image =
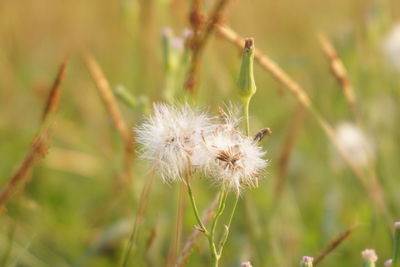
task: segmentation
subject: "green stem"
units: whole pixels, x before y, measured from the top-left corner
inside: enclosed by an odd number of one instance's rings
[[[218,253],[219,256],[223,255],[222,254],[223,249],[227,241],[229,233],[229,231],[233,218],[234,215],[236,210],[239,199],[239,194],[237,194],[236,197],[233,207],[233,208],[229,217],[228,223],[229,224],[225,225],[225,231],[223,236],[220,242],[220,247]]]
[[[186,181],[188,192],[192,207],[197,221],[199,225],[199,226],[206,236],[210,235],[209,234],[208,230],[206,228],[202,222],[202,221],[198,212],[197,206],[195,201],[189,180]]]
[[[225,207],[225,204],[227,196],[225,189],[225,187],[222,187],[222,188],[219,195],[219,200],[216,213],[215,213],[212,224],[211,233],[212,238],[214,238],[215,234],[216,226],[219,218],[222,214]]]
[[[212,262],[212,266],[218,266],[218,262],[219,258],[215,244],[213,240],[213,237],[204,225],[199,215],[197,207],[193,193],[191,187],[189,180],[187,178],[186,183],[190,200],[195,216],[201,230],[204,234],[207,237],[210,248]]]
[[[249,106],[251,98],[252,97],[245,97],[247,98],[242,98],[243,106],[244,110],[244,114],[246,122],[246,135],[249,136],[250,134],[250,130],[249,113]]]

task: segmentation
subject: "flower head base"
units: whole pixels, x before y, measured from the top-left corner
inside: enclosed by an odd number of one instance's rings
[[[378,259],[378,258],[374,249],[366,249],[361,252],[362,257],[366,262],[371,263],[375,263]]]
[[[142,157],[151,160],[155,170],[159,171],[164,181],[171,182],[183,179],[184,175],[192,170],[192,158],[198,149],[200,137],[200,132],[209,126],[209,120],[206,116],[191,109],[187,106],[182,106],[178,108],[163,104],[155,104],[153,108],[155,113],[145,121],[141,126],[136,129],[138,135],[137,139],[138,143],[143,144]]]

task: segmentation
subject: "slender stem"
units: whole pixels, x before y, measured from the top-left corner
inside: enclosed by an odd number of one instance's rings
[[[225,187],[222,187],[221,192],[220,190],[219,200],[216,213],[215,213],[212,224],[211,233],[211,237],[214,239],[216,227],[218,220],[221,215],[222,214],[225,207],[225,204],[227,196],[226,192]]]
[[[250,130],[249,113],[249,106],[251,98],[252,97],[245,97],[247,98],[242,98],[243,104],[244,112],[246,123],[246,135],[249,136],[250,134]]]
[[[202,222],[200,217],[198,211],[194,196],[191,187],[189,180],[187,178],[186,183],[190,200],[195,216],[201,230],[204,234],[207,237],[210,248],[212,262],[212,266],[218,266],[218,262],[219,258],[215,244],[213,240],[213,238],[210,233],[207,229]]]
[[[218,253],[218,255],[221,255],[224,247],[228,238],[229,232],[230,227],[233,219],[234,214],[236,210],[239,199],[239,194],[237,194],[236,197],[233,207],[233,208],[229,217],[228,223],[229,224],[225,225],[225,232],[220,242],[220,247]]]
[[[198,211],[197,207],[193,194],[189,180],[187,180],[186,183],[188,190],[188,192],[192,207],[197,221],[201,229],[207,237],[210,234],[202,222],[199,214]]]

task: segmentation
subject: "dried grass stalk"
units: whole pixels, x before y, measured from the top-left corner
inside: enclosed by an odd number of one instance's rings
[[[85,62],[93,80],[98,90],[99,94],[103,101],[110,116],[115,127],[120,135],[125,147],[124,164],[124,172],[125,182],[131,182],[132,176],[131,166],[133,157],[134,148],[134,144],[133,137],[130,131],[128,131],[126,124],[119,109],[117,101],[114,95],[111,87],[108,81],[99,65],[93,56],[89,53],[85,53],[84,56]]]
[[[47,135],[48,131],[46,130],[39,136],[34,139],[31,145],[29,150],[21,164],[6,185],[4,185],[1,191],[0,196],[0,210],[2,210],[7,202],[18,189],[21,184],[29,179],[31,175],[31,171],[34,166],[40,159],[44,158],[47,152],[48,148],[48,137]]]
[[[49,128],[49,121],[51,117],[55,112],[59,104],[61,93],[61,84],[65,77],[68,60],[66,59],[60,64],[59,70],[51,88],[42,114],[41,123],[37,136],[33,140],[31,145],[23,161],[7,183],[3,187],[0,192],[0,210],[2,210],[4,206],[21,185],[21,184],[29,179],[33,168],[38,161],[45,157],[49,146],[48,142]]]
[[[58,71],[57,75],[54,81],[48,96],[47,100],[42,116],[42,123],[44,123],[49,116],[55,111],[58,106],[61,94],[61,84],[65,77],[66,73],[66,69],[68,64],[68,60],[66,58],[61,64]]]
[[[315,266],[321,262],[325,257],[335,249],[350,236],[353,231],[359,226],[357,225],[353,225],[346,230],[331,241],[315,258],[313,263],[314,265]]]
[[[200,61],[201,54],[206,44],[214,29],[214,25],[220,20],[221,15],[223,11],[226,7],[230,0],[218,0],[215,4],[208,19],[205,24],[202,30],[203,22],[203,16],[200,11],[201,5],[201,1],[195,0],[192,6],[192,11],[190,15],[190,20],[192,24],[192,28],[194,32],[192,39],[190,42],[190,47],[192,51],[192,55],[188,73],[186,79],[185,83],[185,87],[189,92],[193,93],[197,82],[197,74]]]
[[[340,85],[343,93],[353,115],[356,120],[359,118],[355,94],[352,86],[348,77],[347,71],[344,65],[337,52],[332,44],[325,35],[319,33],[318,37],[321,48],[330,65],[330,69],[332,73]]]

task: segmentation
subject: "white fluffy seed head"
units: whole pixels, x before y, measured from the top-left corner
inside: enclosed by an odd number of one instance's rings
[[[187,106],[174,107],[164,104],[158,103],[153,105],[153,115],[148,118],[140,127],[136,128],[137,138],[137,142],[142,146],[141,153],[142,157],[151,160],[154,170],[159,172],[164,181],[168,182],[172,182],[181,180],[187,172],[190,172],[192,168],[192,157],[198,150],[199,140],[201,131],[209,127],[209,120],[207,116],[199,112],[193,110]]]
[[[263,158],[265,153],[251,138],[246,136],[237,129],[239,121],[233,108],[229,108],[227,112],[221,112],[219,119],[211,118],[200,112],[193,110],[187,106],[174,107],[163,104],[155,104],[153,114],[141,126],[136,129],[137,135],[137,141],[141,146],[141,157],[151,160],[153,169],[159,172],[164,181],[168,182],[181,181],[186,175],[195,171],[200,171],[215,184],[222,185],[238,193],[243,186],[256,186],[261,170],[268,164]]]
[[[259,146],[254,142],[252,138],[246,136],[236,129],[231,122],[239,121],[233,118],[229,118],[226,124],[220,124],[211,131],[209,131],[204,139],[204,146],[208,156],[204,163],[204,173],[211,179],[213,183],[223,185],[239,194],[242,186],[255,186],[260,175],[261,170],[266,167],[267,163],[263,158],[265,154]]]

